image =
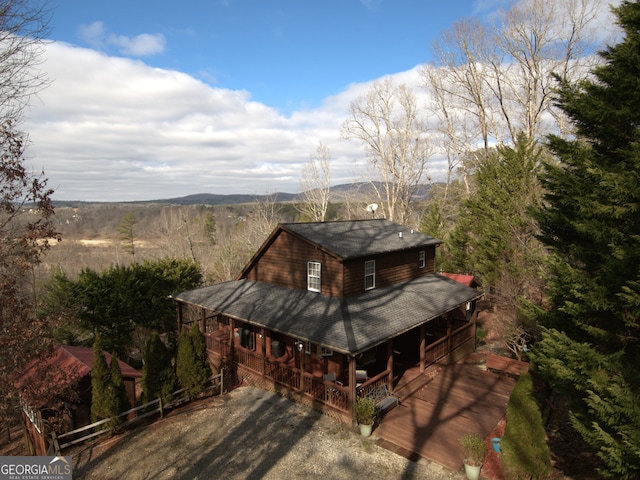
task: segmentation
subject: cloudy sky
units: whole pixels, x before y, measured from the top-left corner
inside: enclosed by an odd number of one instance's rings
[[[44,169],[57,200],[115,201],[144,200],[176,197],[198,193],[237,193],[298,192],[301,170],[321,141],[330,148],[332,185],[356,181],[365,162],[363,147],[340,137],[340,126],[347,117],[349,103],[367,90],[371,82],[390,74],[402,82],[419,86],[418,66],[429,60],[429,44],[441,32],[462,16],[488,16],[506,2],[499,0],[241,0],[112,0],[106,1],[68,0],[53,3],[52,30],[42,66],[53,83],[33,101],[24,126],[32,142],[28,155],[35,169]],[[429,174],[437,178],[439,167],[434,163]]]

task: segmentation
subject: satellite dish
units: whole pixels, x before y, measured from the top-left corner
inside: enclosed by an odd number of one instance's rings
[[[375,212],[378,208],[378,204],[374,203],[367,205],[366,210],[369,213],[375,213]]]

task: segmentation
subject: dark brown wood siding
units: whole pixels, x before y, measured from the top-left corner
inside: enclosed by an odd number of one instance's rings
[[[366,260],[375,260],[375,288],[380,288],[407,281],[422,275],[435,273],[435,246],[422,249],[414,249],[369,257],[365,257],[345,262],[344,267],[344,296],[346,297],[364,292],[364,266]],[[425,268],[419,268],[419,250],[425,250]]]
[[[342,296],[342,267],[340,262],[334,257],[286,232],[282,231],[256,262],[245,274],[246,279],[302,290],[307,290],[307,261],[321,262],[321,294],[328,296]]]

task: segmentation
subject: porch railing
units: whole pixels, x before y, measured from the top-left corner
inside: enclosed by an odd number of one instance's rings
[[[428,345],[425,349],[425,368],[435,363],[445,357],[449,354],[449,343],[447,337],[443,337]],[[465,322],[465,324],[451,332],[451,353],[460,347],[473,339],[474,332],[473,329],[473,323],[469,323]]]
[[[345,412],[349,412],[349,389],[334,382],[321,379],[314,376],[308,373],[304,373],[304,394],[329,406]]]
[[[452,351],[456,349],[474,338],[474,332],[473,328],[474,324],[470,322],[465,324],[452,332]]]
[[[277,362],[267,360],[267,365],[265,375],[276,383],[286,387],[292,388],[296,390],[300,390],[300,370]]]
[[[357,388],[357,392],[356,393],[358,397],[364,397],[372,390],[376,387],[389,384],[390,370],[386,370],[369,379]]]

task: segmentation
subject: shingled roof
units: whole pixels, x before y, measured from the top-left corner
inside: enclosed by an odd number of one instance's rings
[[[171,296],[176,300],[219,312],[239,320],[285,334],[347,354],[356,355],[458,307],[481,296],[479,292],[441,275],[435,274],[421,276],[410,281],[383,288],[378,288],[347,298],[333,298],[302,290],[298,290],[247,280],[232,281],[181,293]]]
[[[441,241],[410,228],[385,219],[298,223],[285,223],[278,225],[282,229],[303,238],[337,255],[343,259],[355,258],[408,249],[439,245]]]

